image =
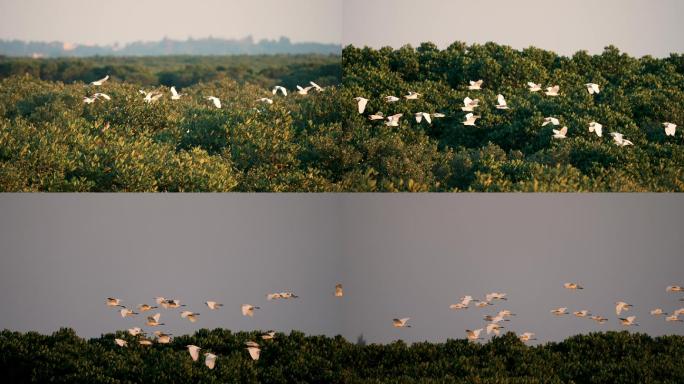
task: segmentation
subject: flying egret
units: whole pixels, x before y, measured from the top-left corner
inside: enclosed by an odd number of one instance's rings
[[[477,81],[469,81],[468,91],[469,90],[481,90],[481,87],[483,83],[483,80],[481,79]]]
[[[595,321],[599,324],[603,324],[607,322],[608,320],[608,319],[598,315],[594,315],[590,316],[590,319]]]
[[[212,102],[216,108],[220,109],[221,107],[221,102],[219,98],[214,96],[208,96],[204,98],[207,100],[213,101]]]
[[[275,335],[275,331],[268,331],[270,332],[263,333],[261,336],[262,339],[265,340],[269,340],[273,339]]]
[[[486,301],[490,302],[494,300],[507,300],[506,295],[506,293],[491,292],[491,293],[486,294],[485,297]]]
[[[342,284],[338,283],[335,287],[335,291],[334,296],[337,297],[343,297],[344,293]]]
[[[247,341],[245,344],[250,355],[253,360],[258,360],[260,355],[260,348],[259,344],[253,341]]]
[[[559,307],[561,308],[554,309],[550,311],[553,314],[557,316],[560,316],[568,314],[567,309],[567,307]]]
[[[273,100],[269,98],[263,97],[258,99],[255,101],[262,102],[269,104],[273,104]]]
[[[191,322],[193,323],[197,321],[198,319],[197,317],[201,314],[190,311],[182,311],[180,314],[181,318],[186,318]]]
[[[151,306],[147,304],[141,304],[139,305],[138,306],[138,310],[141,312],[145,312],[153,309],[157,309],[159,307],[155,306]]]
[[[369,100],[370,99],[368,99],[361,97],[355,97],[354,100],[357,101],[357,109],[359,114],[363,114],[364,111]]]
[[[498,94],[497,97],[497,102],[496,109],[504,110],[509,108],[503,95],[502,94]]]
[[[684,321],[684,320],[680,319],[679,319],[677,314],[673,314],[671,315],[666,317],[665,320],[669,322],[680,322]]]
[[[494,305],[493,304],[487,301],[477,300],[475,304],[475,306],[479,308],[483,308],[490,305]]]
[[[155,331],[154,334],[155,335],[157,339],[157,343],[162,344],[167,344],[171,342],[171,334],[167,334],[163,332],[159,331]]]
[[[677,125],[669,122],[668,122],[663,123],[663,124],[665,131],[666,136],[675,136],[676,129]]]
[[[542,90],[542,88],[541,84],[536,84],[533,82],[528,82],[527,84],[530,92],[537,92]]]
[[[554,117],[545,117],[542,126],[545,126],[549,124],[552,124],[556,126],[560,124],[559,119],[558,119]]]
[[[148,346],[152,345],[152,341],[146,339],[142,339],[138,341],[139,344],[144,346]]]
[[[523,342],[527,342],[532,340],[536,340],[536,338],[534,338],[535,334],[530,332],[525,332],[519,336],[519,340]]]
[[[589,132],[595,132],[598,137],[602,137],[602,124],[592,121],[589,125]]]
[[[465,97],[463,101],[464,106],[460,108],[463,110],[461,111],[470,112],[474,111],[474,107],[475,108],[479,106],[479,99],[472,99],[468,97]]]
[[[616,132],[612,132],[610,133],[616,145],[622,147],[630,145],[634,145],[633,144],[630,140],[624,139],[623,134]]]
[[[204,353],[205,357],[205,365],[210,369],[214,369],[217,357],[217,356],[211,353],[207,352]]]
[[[473,301],[473,297],[469,295],[460,298],[460,302],[459,303],[450,305],[450,309],[467,309],[470,302]]]
[[[316,91],[321,92],[325,89],[314,82],[310,81],[309,83]]]
[[[565,139],[567,134],[568,129],[567,126],[565,126],[560,129],[561,130],[553,129],[552,128],[553,134],[552,138],[559,139]]]
[[[509,321],[511,320],[504,318],[506,317],[499,314],[495,315],[497,316],[488,315],[484,315],[484,320],[492,323],[498,323],[504,321]]]
[[[172,309],[183,307],[187,307],[186,306],[185,304],[181,305],[180,302],[180,300],[174,299],[168,299],[164,301],[163,305],[163,307],[165,303],[165,308]]]
[[[564,283],[564,288],[571,290],[582,290],[583,288],[583,287],[576,283]]]
[[[383,98],[387,103],[391,103],[395,102],[399,100],[399,98],[395,96],[390,95]]]
[[[152,316],[148,316],[146,321],[146,325],[151,326],[155,326],[166,325],[163,323],[159,323],[160,318],[161,314],[160,313],[156,313],[156,314]]]
[[[583,310],[579,311],[576,311],[572,313],[577,317],[583,318],[589,316],[590,314],[588,310]]]
[[[410,318],[402,318],[400,319],[396,318],[394,319],[393,320],[393,327],[398,328],[410,327],[412,326],[407,324],[407,323]]]
[[[141,89],[139,92],[140,93],[144,95],[145,95],[144,101],[147,103],[151,103],[154,102],[163,96],[163,94],[157,91],[150,91],[148,92]]]
[[[379,111],[374,114],[368,116],[369,120],[384,120],[385,118],[385,117],[382,112]]]
[[[634,325],[637,326],[640,324],[635,323],[636,316],[630,316],[626,318],[619,318],[620,321],[623,326],[630,326]]]
[[[99,80],[94,81],[90,83],[92,85],[99,86],[101,85],[109,79],[109,75],[106,75],[105,77]]]
[[[651,315],[656,316],[667,315],[661,308],[657,308],[650,311],[650,313]]]
[[[416,92],[410,91],[409,92],[406,96],[405,94],[404,97],[406,100],[414,100],[419,98],[422,94]]]
[[[680,308],[674,311],[673,310],[673,314],[678,315],[684,315],[684,308]]]
[[[122,339],[116,338],[114,340],[116,345],[120,346],[121,347],[126,347],[127,345],[127,341]]]
[[[497,323],[488,323],[486,327],[486,331],[488,335],[492,333],[492,332],[497,336],[501,335],[500,334],[500,330],[504,328],[504,327]]]
[[[223,304],[219,303],[218,303],[215,301],[206,301],[205,303],[210,310],[216,310],[223,306]]]
[[[91,104],[95,102],[97,99],[97,97],[91,96],[93,97],[89,97],[85,96],[83,99],[83,103],[87,104]]]
[[[401,114],[397,114],[390,116],[387,117],[387,122],[386,120],[385,125],[392,127],[400,126],[399,125],[399,119],[404,115],[400,113]]]
[[[171,95],[172,93],[171,98],[173,100],[179,100],[183,94],[179,94],[176,90],[175,86],[172,86],[170,89]]]
[[[92,96],[95,98],[102,98],[106,100],[111,100],[111,97],[108,95],[104,93],[96,93]]]
[[[684,292],[684,287],[679,286],[675,285],[674,286],[670,286],[666,287],[666,292]]]
[[[106,302],[107,306],[112,307],[119,307],[126,308],[120,304],[121,302],[121,300],[117,298],[108,297]]]
[[[513,313],[509,310],[501,310],[500,312],[499,310],[498,316],[506,317],[515,316],[517,315]]]
[[[297,93],[301,95],[308,95],[308,92],[314,87],[310,86],[306,87],[305,88],[298,85],[297,86]]]
[[[415,118],[417,123],[420,123],[423,119],[430,124],[431,124],[431,117],[429,113],[423,112],[418,112],[416,113],[415,114]]]
[[[622,311],[626,311],[630,309],[633,306],[629,304],[621,301],[615,303],[616,305],[615,309],[618,316],[620,315]]]
[[[286,88],[282,86],[277,85],[273,88],[272,93],[274,95],[275,95],[280,91],[283,96],[287,96],[287,92]]]
[[[586,83],[585,85],[590,95],[591,94],[598,94],[600,93],[599,86],[598,84],[592,83]]]
[[[250,304],[243,304],[241,307],[241,311],[243,316],[253,317],[255,308],[256,309],[260,309],[260,307],[254,306]]]
[[[433,118],[444,118],[446,114],[442,113],[434,112],[436,113],[432,113],[431,116]]]
[[[468,113],[465,117],[466,120],[462,122],[463,125],[470,126],[475,126],[475,124],[476,120],[480,118],[481,116],[478,115],[478,116],[473,115],[473,113]]]
[[[186,347],[193,361],[197,361],[199,357],[199,352],[201,349],[200,347],[193,345],[186,345]]]
[[[558,96],[559,94],[560,87],[557,85],[554,86],[546,88],[546,90],[545,94],[548,96]]]
[[[122,318],[131,317],[138,314],[132,310],[127,308],[123,308],[120,310],[120,314]]]
[[[467,335],[467,339],[472,342],[474,342],[479,339],[481,339],[479,336],[483,329],[479,328],[481,329],[470,330],[466,330]]]
[[[127,329],[128,333],[132,336],[136,336],[142,333],[142,329],[139,327],[135,327]]]

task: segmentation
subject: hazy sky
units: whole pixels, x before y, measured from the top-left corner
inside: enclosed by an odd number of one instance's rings
[[[568,55],[584,48],[592,53],[600,53],[605,46],[612,44],[633,55],[667,56],[671,52],[684,52],[684,23],[680,20],[684,13],[684,0],[521,0],[511,1],[481,0],[344,0],[343,44],[368,45],[376,48],[388,45],[396,47],[409,43],[415,46],[424,41],[431,41],[443,48],[457,40],[469,43],[483,43],[490,41],[510,45],[518,49],[533,46],[552,50]]]
[[[0,195],[0,309],[0,329],[53,331],[62,326],[72,326],[81,336],[97,336],[101,333],[141,325],[144,319],[123,319],[103,303],[107,296],[121,297],[128,306],[148,302],[158,295],[180,299],[191,309],[201,313],[199,322],[193,325],[179,318],[178,311],[162,311],[163,329],[179,335],[201,328],[302,330],[310,334],[341,334],[354,342],[360,333],[370,342],[440,340],[464,337],[464,329],[484,327],[483,315],[507,308],[518,314],[506,327],[512,331],[534,331],[541,340],[559,340],[575,333],[621,329],[614,312],[614,302],[621,299],[636,306],[625,315],[636,315],[640,326],[632,329],[651,334],[684,334],[684,325],[649,316],[648,311],[658,306],[669,312],[684,305],[677,294],[664,292],[668,284],[684,284],[681,229],[684,224],[684,198],[679,195],[625,194],[509,195],[487,194],[265,195],[147,195],[121,194],[28,195]],[[510,299],[487,309],[450,310],[448,306],[467,293],[479,299],[489,291],[506,291]],[[561,305],[573,310],[586,309],[611,319],[602,327],[587,319],[553,317],[548,311]],[[290,289],[302,297],[292,301],[266,302],[265,293]],[[241,316],[239,307],[245,302],[263,307],[251,320]],[[392,317],[411,317],[412,329],[393,329]],[[211,314],[202,303],[212,298],[227,306]],[[585,285],[584,291],[570,292],[561,286],[571,280]],[[337,281],[345,283],[345,298],[337,299],[332,296]]]
[[[195,1],[179,0],[119,0],[114,2],[98,0],[0,0],[0,39],[17,39],[39,41],[63,41],[75,43],[104,44],[158,40],[164,37],[179,39],[208,37],[239,38],[251,35],[256,39],[266,38],[273,39],[284,35],[296,42],[311,41],[327,43],[341,43],[342,0],[199,0]]]

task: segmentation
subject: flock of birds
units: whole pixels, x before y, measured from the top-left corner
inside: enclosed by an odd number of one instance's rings
[[[132,317],[158,308],[169,309],[180,309],[187,306],[176,299],[169,299],[162,297],[154,297],[156,305],[142,304],[138,305],[136,312],[122,304],[122,300],[110,296],[106,301],[107,307],[120,308],[119,313],[122,318]],[[466,338],[471,342],[484,339],[480,336],[484,330],[488,334],[500,335],[501,330],[505,328],[501,323],[509,321],[511,317],[517,315],[506,308],[493,315],[484,315],[486,325],[482,328],[472,329],[466,329]],[[495,305],[496,301],[504,301],[508,299],[506,293],[498,292],[492,292],[485,295],[484,300],[475,299],[470,295],[463,296],[458,303],[448,306],[453,310],[467,310],[471,304],[479,308],[484,308]],[[615,305],[615,311],[621,326],[638,326],[635,316],[619,317],[622,313],[630,310],[634,306],[623,301],[617,301]],[[684,314],[684,306],[669,313],[664,312],[662,308],[656,308],[650,311],[651,316],[662,317],[668,322],[684,322],[678,317]],[[139,326],[127,329],[130,335],[137,338],[139,344],[145,346],[153,345],[152,341]],[[583,309],[572,312],[575,317],[591,319],[599,324],[604,324],[610,320],[600,315],[592,314],[589,310]],[[245,348],[253,360],[259,360],[262,345],[252,339],[245,343]],[[270,293],[266,295],[267,301],[297,299],[297,295],[289,291]],[[161,321],[161,312],[146,317],[145,325],[153,328],[165,325]],[[173,334],[158,331],[154,331],[155,341],[160,344],[167,344],[171,342]],[[194,323],[198,321],[200,314],[183,308],[179,313],[180,317]],[[210,369],[214,368],[218,356],[210,352],[204,352],[204,364]],[[242,304],[241,310],[242,316],[251,317],[260,307],[250,304]],[[392,319],[392,326],[396,328],[410,328],[409,317]],[[200,356],[201,347],[194,345],[185,346],[192,360],[197,361]],[[551,314],[558,317],[571,314],[566,306],[550,310]],[[526,331],[517,336],[523,342],[536,340],[535,333]],[[212,311],[219,310],[224,305],[215,301],[205,301],[205,306]],[[563,288],[574,292],[585,288],[577,283],[564,283]],[[272,330],[260,335],[263,344],[275,338],[276,332]],[[339,298],[344,297],[344,290],[342,284],[335,285],[334,297]],[[673,285],[666,287],[666,292],[684,293],[684,287]],[[120,338],[114,338],[115,344],[121,347],[127,347],[129,342]],[[683,297],[678,301],[684,301]]]
[[[132,309],[122,305],[122,299],[110,297],[106,299],[106,306],[113,308],[120,308],[119,313],[122,318],[133,317],[142,313],[161,308],[166,309],[180,309],[186,307],[180,300],[161,297],[154,297],[156,305],[142,304],[138,305],[136,312]],[[126,330],[130,335],[137,338],[138,343],[143,346],[151,346],[153,342],[140,327],[133,327]],[[299,297],[292,292],[286,291],[266,294],[267,301],[295,299]],[[259,360],[261,349],[261,345],[255,341],[251,340],[245,343],[246,349],[253,360]],[[154,328],[165,325],[161,321],[161,311],[152,315],[146,316],[145,325],[149,327]],[[167,344],[171,342],[173,334],[157,330],[153,332],[155,342],[162,344]],[[200,313],[182,309],[179,313],[180,317],[194,323],[199,320]],[[241,309],[242,316],[253,317],[256,310],[261,308],[251,304],[242,304]],[[218,356],[210,352],[204,352],[204,363],[210,369],[214,368]],[[186,347],[193,361],[198,361],[202,348],[195,345],[187,345]],[[224,305],[215,301],[205,301],[205,306],[212,311],[219,310]],[[264,343],[275,338],[276,332],[271,330],[260,335]],[[338,283],[335,287],[334,297],[340,297],[344,295],[342,285]],[[128,341],[120,338],[115,338],[113,342],[120,347],[128,347]]]
[[[466,126],[476,126],[476,122],[480,115],[474,115],[475,109],[480,106],[480,99],[473,99],[464,97],[462,111],[467,113],[462,124]],[[385,125],[392,127],[399,126],[399,120],[404,114],[400,113],[387,116],[380,111],[368,116],[369,121],[386,120]],[[421,123],[424,119],[430,125],[433,118],[443,118],[445,114],[437,112],[430,113],[421,111],[414,114],[417,123]],[[626,139],[621,132],[610,132],[615,145],[622,147],[634,145],[632,141]],[[593,120],[588,127],[589,132],[593,132],[599,137],[603,137],[603,125]],[[354,98],[357,103],[358,114],[363,114],[370,99],[359,96]],[[552,139],[563,139],[567,138],[568,127],[564,126],[559,129],[553,129]],[[496,110],[506,110],[510,109],[503,94],[497,94]],[[675,136],[677,124],[664,121],[663,125],[666,136]],[[560,85],[555,85],[546,88],[545,95],[552,97],[560,96]],[[481,91],[484,80],[470,81],[467,90],[474,91]],[[585,83],[588,93],[592,95],[601,93],[599,85],[594,83]],[[542,127],[548,124],[555,126],[560,126],[560,120],[555,117],[545,117]],[[530,92],[541,92],[543,85],[528,81],[527,85]],[[403,99],[408,100],[414,100],[423,95],[419,93],[411,91]],[[382,98],[387,103],[397,103],[401,98],[391,95]]]
[[[140,89],[139,93],[144,95],[143,101],[147,103],[151,103],[155,102],[164,96],[163,92],[157,90],[147,91]],[[325,89],[311,80],[310,86],[304,87],[297,85],[297,94],[305,96],[312,90],[320,92]],[[88,104],[95,103],[98,99],[107,100],[111,100],[110,96],[102,92],[98,92],[83,98],[83,103]],[[204,99],[210,102],[215,108],[220,109],[222,108],[221,100],[217,97],[212,95],[210,96],[205,96]],[[287,90],[284,86],[276,85],[271,92],[274,96],[279,92],[284,96],[289,95]],[[173,85],[170,90],[170,100],[179,100],[184,94],[179,93]],[[109,80],[109,74],[103,78],[92,82],[89,85],[97,86],[101,86]],[[262,97],[255,101],[271,104],[274,102],[272,98]]]

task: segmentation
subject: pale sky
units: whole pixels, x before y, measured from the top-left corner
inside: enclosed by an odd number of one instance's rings
[[[425,41],[432,41],[443,49],[455,41],[463,41],[469,44],[492,41],[513,46],[516,50],[532,46],[552,50],[568,56],[581,49],[600,54],[605,46],[613,44],[625,52],[638,56],[649,54],[658,57],[667,56],[672,52],[684,53],[684,1],[676,0],[482,0],[344,0],[343,44],[366,45],[373,47],[392,46],[396,48],[408,43],[416,46]]]
[[[163,329],[177,335],[191,333],[200,328],[301,330],[308,334],[342,335],[353,342],[362,333],[368,342],[441,340],[465,337],[465,330],[486,326],[482,316],[507,308],[518,315],[503,326],[515,332],[533,331],[541,341],[560,340],[578,333],[623,329],[615,316],[614,302],[622,299],[635,307],[624,315],[635,315],[640,326],[630,329],[652,335],[684,334],[684,325],[651,316],[648,311],[658,306],[669,312],[684,306],[681,294],[665,293],[666,285],[684,285],[684,236],[684,196],[673,194],[386,194],[7,194],[0,196],[0,329],[49,333],[67,325],[86,338],[143,324],[144,318],[122,319],[116,311],[105,306],[105,297],[116,296],[129,306],[151,302],[154,296],[177,298],[202,315],[195,325],[180,318],[178,311],[162,310]],[[508,293],[509,300],[485,309],[472,308],[459,312],[448,308],[466,294],[482,299],[491,290]],[[572,316],[557,318],[548,312],[563,305],[571,311],[586,309],[610,319],[604,326]],[[265,293],[292,289],[300,299],[268,303]],[[244,318],[239,311],[243,302],[261,306],[254,318]],[[390,325],[393,317],[411,317],[412,328],[396,329]],[[211,299],[225,303],[225,308],[211,313],[202,302]],[[563,282],[578,282],[586,288],[574,293],[563,288]],[[345,298],[333,298],[334,284],[344,283]]]
[[[264,38],[275,39],[285,35],[295,42],[341,43],[342,0],[159,0],[119,0],[115,1],[91,0],[0,0],[0,39],[16,39],[32,41],[62,41],[74,43],[102,44],[125,43],[136,41],[155,41],[166,37],[184,41],[187,37],[200,38],[211,36],[219,38],[242,38],[251,34],[256,40]]]

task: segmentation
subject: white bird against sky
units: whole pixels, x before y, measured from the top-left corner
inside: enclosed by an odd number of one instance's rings
[[[637,326],[640,325],[635,322],[636,318],[635,316],[630,316],[626,318],[620,318],[621,325],[626,326]]]
[[[684,287],[676,285],[672,285],[674,286],[670,286],[666,287],[666,292],[684,292]]]
[[[536,340],[536,338],[534,338],[535,334],[531,332],[523,332],[519,337],[520,341],[521,341],[524,343],[532,340]]]
[[[159,326],[164,325],[166,324],[162,323],[159,322],[161,315],[160,313],[156,313],[156,314],[152,316],[148,316],[146,321],[146,325],[151,326]]]
[[[183,318],[187,318],[190,322],[195,323],[198,319],[197,317],[201,314],[190,311],[182,311],[180,315],[182,319]]]
[[[206,301],[205,304],[210,310],[216,310],[222,307],[224,305],[215,301]]]
[[[506,296],[508,295],[506,293],[492,292],[485,295],[485,298],[487,302],[490,302],[494,300],[507,300]]]
[[[260,309],[260,307],[254,306],[250,304],[243,304],[241,307],[241,312],[243,316],[252,317],[253,317],[255,308],[256,309]]]
[[[483,329],[479,328],[481,329],[470,330],[466,330],[467,338],[469,341],[474,342],[479,339],[481,339],[479,336]]]
[[[132,310],[127,308],[123,308],[120,310],[120,314],[122,318],[131,317],[138,314]]]
[[[397,318],[393,319],[393,327],[398,328],[399,328],[412,327],[406,323],[411,319],[407,317],[408,318]]]
[[[564,288],[571,290],[582,290],[583,288],[583,287],[576,283],[564,283]]]
[[[134,328],[130,328],[127,330],[130,335],[132,336],[136,336],[142,333],[142,329],[139,327],[132,327]]]
[[[559,307],[561,308],[554,309],[550,311],[553,314],[557,316],[567,315],[568,314],[567,309],[567,307]]]
[[[146,304],[139,304],[138,307],[139,312],[145,312],[153,309],[157,309],[158,308],[157,306],[153,306]]]
[[[338,283],[335,287],[335,291],[334,296],[337,297],[343,297],[344,295],[343,287],[342,284]]]
[[[619,301],[614,304],[616,304],[615,311],[618,316],[624,311],[628,311],[631,307],[632,309],[632,305],[622,301]]]
[[[493,333],[498,336],[499,334],[500,336],[500,330],[503,329],[504,329],[504,327],[497,323],[488,323],[486,327],[486,331],[488,335],[492,333]]]
[[[121,300],[117,298],[109,297],[108,299],[107,297],[106,304],[107,306],[114,307],[118,306],[123,307],[120,303],[121,303]]]
[[[469,295],[467,295],[460,298],[460,302],[455,304],[450,304],[450,309],[467,309],[470,302],[473,301],[473,297]]]

